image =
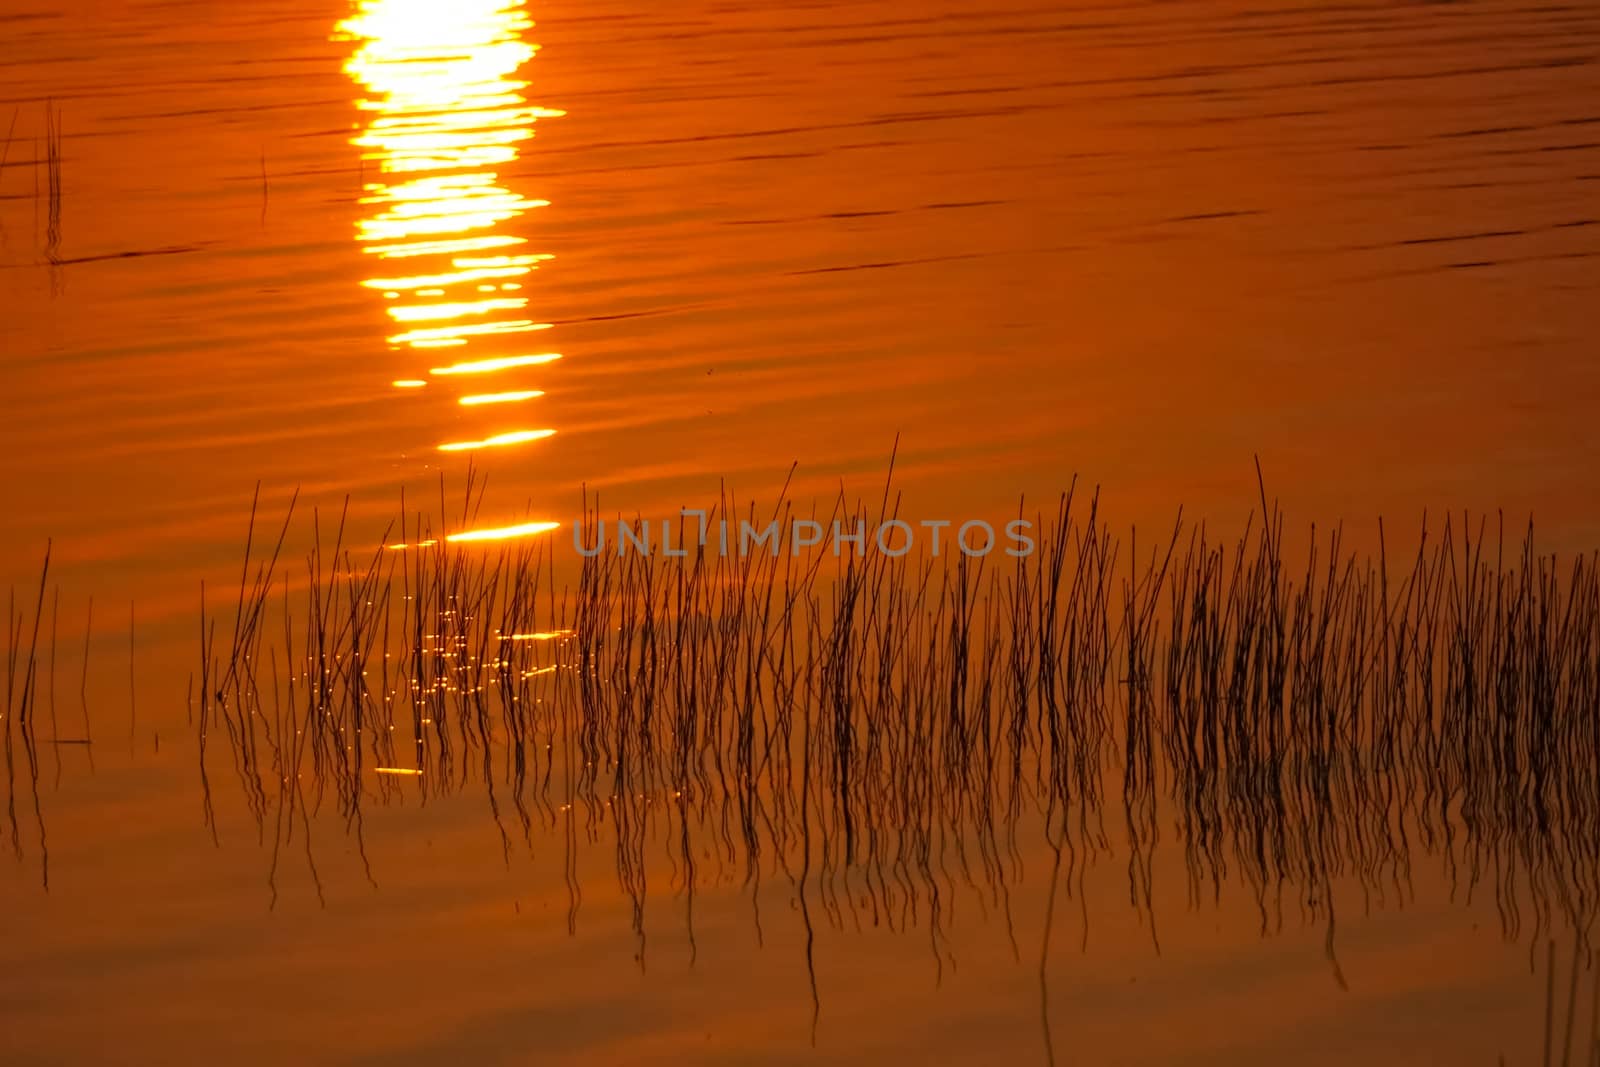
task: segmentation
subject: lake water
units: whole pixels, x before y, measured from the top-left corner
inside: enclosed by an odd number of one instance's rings
[[[352,775],[305,765],[305,794],[247,783],[295,778],[268,724],[259,765],[209,718],[200,590],[226,663],[256,486],[255,560],[295,507],[276,581],[296,598],[283,653],[305,641],[307,587],[343,597],[381,544],[550,523],[560,528],[464,550],[479,584],[509,544],[559,545],[528,624],[563,629],[581,582],[568,530],[599,493],[600,514],[663,516],[733,495],[827,515],[840,491],[878,507],[889,465],[907,516],[995,522],[1096,485],[1127,565],[1143,567],[1179,512],[1231,542],[1271,494],[1295,548],[1343,521],[1347,551],[1410,560],[1424,513],[1475,535],[1480,518],[1569,561],[1600,546],[1600,360],[1600,9],[1589,2],[1018,4],[454,0],[0,1],[0,581],[13,589],[12,694],[33,690],[33,742],[7,700],[11,851],[0,869],[0,1059],[6,1062],[754,1062],[1559,1063],[1592,1063],[1598,987],[1570,921],[1596,906],[1593,801],[1570,801],[1572,871],[1467,870],[1450,849],[1407,838],[1410,864],[1331,868],[1309,886],[1263,889],[1242,857],[1217,874],[1184,849],[1184,804],[1165,796],[1148,871],[1122,819],[1124,765],[1114,768],[1105,830],[1057,869],[1050,808],[1019,807],[998,883],[956,827],[933,862],[854,866],[777,823],[755,863],[722,809],[628,823],[578,810],[561,758],[524,831],[507,805],[504,730],[487,731],[489,760],[442,788],[360,768],[360,835],[338,794]],[[1563,665],[1577,717],[1595,648],[1575,636]],[[881,809],[868,825],[908,840],[902,815]],[[483,497],[462,513],[469,464]]]

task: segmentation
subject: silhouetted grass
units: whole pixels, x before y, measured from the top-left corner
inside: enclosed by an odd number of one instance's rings
[[[238,584],[223,622],[202,585],[195,715],[206,822],[218,834],[210,776],[217,730],[276,877],[285,849],[298,846],[320,895],[312,828],[326,806],[366,860],[364,807],[481,789],[506,853],[560,832],[572,930],[582,901],[575,854],[609,841],[644,963],[652,868],[664,844],[692,953],[696,887],[736,875],[761,933],[760,888],[775,878],[791,888],[805,932],[816,1014],[813,923],[924,931],[937,969],[949,961],[945,930],[959,898],[997,913],[1018,956],[1009,900],[1039,835],[1052,865],[1040,988],[1061,890],[1086,909],[1085,872],[1114,855],[1126,862],[1130,898],[1160,949],[1153,899],[1157,848],[1180,848],[1192,903],[1244,886],[1255,896],[1263,935],[1281,928],[1287,911],[1325,926],[1329,970],[1339,984],[1335,889],[1366,907],[1409,899],[1414,863],[1432,856],[1459,888],[1493,893],[1505,936],[1536,942],[1559,924],[1574,929],[1583,955],[1600,883],[1600,586],[1594,553],[1563,564],[1537,551],[1531,525],[1510,539],[1500,522],[1430,524],[1397,568],[1381,535],[1375,557],[1349,550],[1340,531],[1309,537],[1304,560],[1285,561],[1285,518],[1267,499],[1239,538],[1223,544],[1180,517],[1161,539],[1114,536],[1096,494],[1072,488],[1035,516],[1037,551],[1018,559],[864,553],[722,554],[680,522],[683,556],[606,552],[559,562],[555,537],[486,544],[452,543],[450,533],[475,525],[483,488],[473,474],[451,519],[444,488],[427,515],[405,502],[390,529],[358,551],[344,509],[333,523],[294,502],[260,546],[253,505]],[[14,852],[23,855],[19,793],[31,798],[46,886],[48,858],[34,730],[46,672],[52,743],[90,745],[87,691],[93,607],[84,628],[83,738],[56,735],[55,650],[59,593],[43,626],[52,560],[46,552],[36,592],[7,598],[5,732],[8,825]],[[708,508],[712,529],[720,518],[776,522],[784,545],[801,518],[882,521],[901,512],[889,490],[875,507],[836,498],[823,514],[782,497],[764,510],[725,495]],[[309,518],[309,551],[298,562],[285,554],[292,529]],[[1555,1047],[1576,1048],[1574,984]],[[583,513],[592,549],[600,506],[586,497]]]
[[[41,884],[47,892],[50,885],[50,853],[40,781],[40,745],[48,745],[54,764],[54,787],[60,788],[63,770],[62,747],[83,748],[91,772],[95,767],[88,691],[91,663],[93,600],[89,599],[82,654],[80,695],[82,720],[81,736],[62,736],[57,703],[57,660],[60,647],[61,587],[50,585],[55,561],[53,546],[47,542],[37,581],[37,587],[20,595],[14,586],[8,590],[4,646],[5,698],[0,713],[0,728],[5,752],[6,822],[12,852],[20,863],[27,857],[23,828],[30,806],[37,844]],[[47,736],[40,736],[39,723],[42,714],[48,722]],[[130,669],[137,645],[130,629]]]
[[[376,546],[357,553],[342,513],[330,539],[313,511],[313,548],[293,581],[281,558],[294,508],[269,552],[255,559],[253,519],[227,648],[202,598],[200,730],[207,819],[215,831],[205,741],[220,725],[250,812],[277,862],[296,834],[317,885],[310,818],[330,798],[364,861],[363,804],[482,788],[506,854],[539,831],[561,831],[573,927],[581,900],[574,853],[609,837],[644,962],[651,842],[666,843],[692,951],[700,867],[740,870],[760,934],[759,888],[775,875],[791,886],[805,928],[816,1010],[812,922],[925,930],[937,969],[946,962],[945,922],[964,892],[1001,914],[1013,946],[1009,892],[1024,869],[1019,832],[1042,833],[1053,855],[1050,918],[1059,888],[1082,901],[1089,866],[1124,852],[1131,898],[1158,949],[1153,856],[1164,838],[1183,850],[1191,901],[1248,886],[1265,935],[1283,926],[1286,907],[1325,927],[1329,971],[1344,986],[1336,949],[1336,884],[1358,887],[1361,907],[1408,900],[1415,860],[1434,856],[1462,889],[1491,888],[1507,938],[1536,938],[1559,923],[1587,931],[1600,882],[1600,582],[1593,553],[1563,565],[1536,550],[1531,525],[1512,541],[1498,522],[1428,524],[1404,567],[1348,550],[1340,530],[1310,536],[1305,560],[1285,560],[1285,518],[1267,499],[1237,541],[1222,543],[1180,517],[1160,541],[1114,535],[1096,494],[1072,488],[1036,518],[1037,552],[1006,560],[882,552],[724,555],[680,526],[684,557],[598,551],[561,586],[554,537],[487,545],[451,543],[449,533],[472,523],[483,489],[470,474],[458,525],[416,513],[406,506]],[[835,499],[825,516],[783,498],[763,511],[723,495],[709,519],[775,520],[786,545],[799,518],[892,519],[901,502],[888,490],[877,508]],[[583,518],[592,550],[600,506],[586,497]],[[1120,810],[1125,843],[1114,847],[1106,822]]]

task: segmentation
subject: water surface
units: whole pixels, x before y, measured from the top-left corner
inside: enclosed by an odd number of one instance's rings
[[[347,497],[353,542],[370,550],[400,506],[436,512],[441,472],[455,505],[469,462],[489,479],[478,527],[573,521],[586,488],[613,509],[659,515],[733,489],[770,501],[798,461],[796,500],[878,492],[889,459],[916,514],[1002,517],[1081,478],[1102,486],[1120,527],[1167,528],[1177,507],[1233,531],[1258,504],[1255,456],[1296,527],[1345,519],[1356,546],[1450,510],[1537,518],[1541,547],[1569,554],[1599,545],[1595,294],[1600,277],[1600,11],[1585,3],[1124,4],[730,3],[264,0],[255,4],[0,2],[0,495],[0,571],[27,604],[51,538],[61,652],[46,693],[60,725],[90,714],[97,744],[42,752],[51,862],[46,893],[34,839],[5,875],[0,1008],[16,1062],[230,1058],[273,1063],[315,1041],[319,1059],[660,1062],[1043,1058],[1038,961],[1049,863],[1033,828],[1010,935],[979,895],[958,901],[945,948],[929,949],[926,916],[903,931],[821,922],[815,952],[822,1005],[815,1034],[793,888],[774,870],[758,939],[739,865],[708,859],[692,966],[666,846],[652,859],[662,910],[644,954],[607,843],[579,850],[586,895],[574,934],[556,829],[507,858],[479,791],[369,812],[370,881],[336,816],[318,827],[322,901],[306,866],[284,865],[272,911],[256,824],[236,791],[219,791],[216,847],[198,802],[192,709],[201,579],[217,612],[231,600],[255,484],[270,528],[297,488],[328,538]],[[1177,853],[1158,862],[1159,955],[1118,853],[1066,898],[1046,969],[1056,1058],[1106,1062],[1536,1062],[1545,1004],[1543,937],[1507,938],[1492,898],[1452,896],[1446,868],[1419,864],[1414,893],[1341,912],[1339,989],[1316,916],[1263,937],[1249,892],[1191,901]],[[51,198],[51,123],[59,123],[59,197]],[[298,527],[288,556],[296,583],[310,534]],[[91,595],[90,676],[77,692]]]

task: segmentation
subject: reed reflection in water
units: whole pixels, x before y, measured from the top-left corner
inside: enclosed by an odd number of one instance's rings
[[[1239,540],[1221,544],[1182,519],[1157,542],[1116,536],[1094,495],[1072,490],[1037,521],[1038,551],[1022,559],[893,556],[883,551],[658,555],[599,550],[582,559],[575,587],[564,583],[554,539],[482,548],[401,516],[402,551],[352,552],[344,529],[307,559],[308,586],[291,597],[276,552],[247,561],[234,620],[203,626],[198,712],[206,812],[212,818],[206,738],[220,729],[245,800],[271,853],[274,900],[281,847],[329,795],[363,860],[365,806],[481,789],[506,855],[546,833],[561,836],[571,932],[582,904],[578,856],[586,847],[611,852],[644,966],[647,904],[665,879],[694,953],[696,885],[741,880],[759,933],[765,882],[789,887],[804,929],[814,1026],[823,1006],[813,953],[817,926],[921,931],[937,974],[954,964],[948,924],[963,898],[998,916],[1019,960],[1010,894],[1042,853],[1051,901],[1038,954],[1046,1049],[1052,1047],[1045,973],[1058,898],[1078,897],[1088,938],[1086,879],[1093,868],[1115,863],[1157,953],[1156,851],[1178,848],[1190,904],[1246,893],[1267,936],[1294,920],[1321,925],[1331,981],[1346,988],[1336,937],[1340,915],[1409,903],[1421,864],[1469,896],[1481,888],[1495,901],[1504,937],[1534,945],[1560,928],[1575,930],[1574,958],[1587,959],[1600,890],[1600,571],[1593,553],[1566,563],[1538,552],[1533,534],[1451,518],[1402,557],[1352,552],[1336,530],[1291,562],[1282,513],[1267,501]],[[756,508],[723,498],[707,514],[777,523],[784,546],[812,507]],[[898,498],[887,489],[880,504],[834,500],[831,517],[849,528],[900,516]],[[675,542],[694,543],[689,519]],[[465,517],[479,500],[469,480]]]
[[[538,51],[524,36],[533,27],[522,0],[476,0],[442,5],[414,0],[364,0],[357,14],[338,25],[337,36],[357,43],[345,71],[368,94],[356,103],[364,118],[353,141],[380,176],[365,184],[356,241],[382,272],[363,281],[364,288],[382,295],[393,329],[386,342],[401,358],[393,373],[394,387],[437,403],[436,390],[467,413],[482,413],[460,439],[435,443],[440,451],[457,452],[520,446],[550,437],[556,431],[536,424],[527,407],[545,394],[529,385],[524,368],[552,362],[558,353],[517,351],[550,325],[534,319],[525,280],[549,256],[528,250],[528,240],[515,225],[528,211],[548,204],[513,190],[499,172],[517,161],[521,144],[533,137],[535,120],[562,113],[530,105],[518,72]]]

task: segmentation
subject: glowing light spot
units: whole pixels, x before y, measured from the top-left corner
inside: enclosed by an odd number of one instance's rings
[[[403,551],[414,548],[423,548],[435,546],[439,543],[436,539],[432,539],[419,542],[413,545],[411,544],[402,543],[389,546],[389,551]]]
[[[531,522],[507,527],[475,530],[449,535],[446,540],[453,543],[469,543],[507,540],[539,535],[559,528],[561,524],[554,522]]]
[[[453,442],[438,446],[440,452],[474,451],[486,448],[510,446],[547,438],[554,435],[555,429],[540,429],[508,432],[477,441]],[[448,540],[457,540],[453,535]]]
[[[389,337],[390,344],[406,344],[415,345],[419,342],[428,342],[438,340],[539,331],[551,328],[551,324],[534,322],[527,320],[510,320],[512,321],[428,328],[420,329]]]
[[[483,315],[500,310],[520,309],[528,303],[527,298],[499,298],[469,302],[420,305],[405,305],[389,308],[387,313],[400,322],[448,320],[472,315]],[[444,295],[442,290],[423,290],[418,295]]]
[[[485,279],[490,279],[521,276],[529,273],[530,267],[513,265],[456,270],[450,273],[366,280],[361,284],[368,289],[393,290],[417,290],[443,288],[451,285],[473,283]]]
[[[492,269],[517,266],[522,267],[529,267],[554,258],[552,254],[541,253],[515,256],[470,257],[458,257],[452,260],[454,266],[465,269]]]
[[[520,402],[544,396],[543,391],[533,390],[525,390],[488,394],[478,394],[463,396],[459,399],[460,406],[478,406],[483,405]]]
[[[525,243],[525,239],[509,235],[498,235],[467,238],[365,247],[365,252],[377,254],[382,258],[406,258],[429,255],[444,255],[459,252],[485,250],[490,248],[507,247]],[[471,265],[457,260],[459,266]]]
[[[478,374],[491,373],[518,367],[547,364],[563,357],[558,353],[541,353],[535,354],[496,358],[459,363],[446,367],[434,368],[429,372],[435,375]]]

